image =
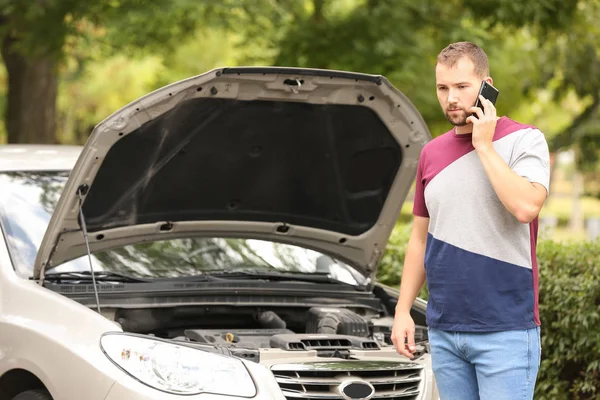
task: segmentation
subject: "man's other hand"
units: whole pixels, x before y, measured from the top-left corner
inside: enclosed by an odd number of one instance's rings
[[[398,353],[412,359],[416,350],[414,337],[415,333],[415,325],[414,321],[410,315],[410,313],[396,312],[394,320],[391,338],[394,345]]]

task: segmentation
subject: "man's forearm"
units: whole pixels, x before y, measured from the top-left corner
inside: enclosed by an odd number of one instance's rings
[[[414,302],[425,282],[426,277],[424,265],[424,256],[426,243],[421,242],[418,238],[411,238],[408,245],[402,274],[399,299],[396,308],[396,312],[409,312]]]
[[[526,179],[520,176],[510,169],[493,147],[485,147],[487,148],[477,149],[478,156],[489,179],[498,197],[508,211],[518,219],[521,223],[527,223],[534,219],[538,214],[542,206],[546,196],[545,189],[540,186],[537,187]]]

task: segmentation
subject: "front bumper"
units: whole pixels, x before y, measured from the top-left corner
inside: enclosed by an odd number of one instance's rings
[[[213,394],[202,394],[193,396],[185,395],[185,396],[169,394],[152,388],[140,382],[128,375],[125,375],[115,383],[104,400],[182,400],[183,397],[187,400],[247,400],[250,398]],[[251,375],[256,387],[257,393],[253,400],[286,400],[286,399],[273,374],[269,368],[263,365],[250,362],[244,362]],[[439,399],[439,395],[431,369],[431,361],[429,355],[425,355],[418,363],[425,366],[417,400],[435,400]]]

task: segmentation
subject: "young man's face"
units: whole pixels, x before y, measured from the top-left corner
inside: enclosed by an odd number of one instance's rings
[[[463,126],[467,125],[466,119],[471,113],[467,110],[475,104],[483,78],[477,75],[474,70],[474,66],[471,60],[467,57],[463,57],[452,67],[440,64],[436,66],[436,89],[439,102],[449,122],[455,126]],[[488,77],[484,79],[492,85],[492,79]]]

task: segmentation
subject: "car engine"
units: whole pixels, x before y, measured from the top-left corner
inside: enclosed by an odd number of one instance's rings
[[[164,338],[196,344],[237,348],[268,349],[279,349],[288,351],[325,350],[331,349],[342,350],[348,349],[377,350],[391,346],[391,331],[394,317],[380,315],[372,310],[360,309],[361,314],[349,308],[337,307],[311,307],[305,310],[297,308],[282,308],[278,311],[257,309],[252,307],[184,307],[164,308],[116,309],[113,319],[120,324],[124,331],[149,334]],[[426,327],[417,325],[414,341],[422,342],[427,340]]]
[[[358,398],[420,400],[426,387],[426,365],[428,361],[427,329],[418,325],[415,337],[418,350],[413,361],[397,355],[390,338],[393,320],[392,316],[382,316],[373,310],[354,310],[343,307],[311,307],[307,309],[285,308],[264,310],[248,307],[223,307],[214,308],[130,309],[117,309],[114,316],[125,331],[145,333],[204,350],[227,355],[262,364],[271,369],[279,385],[287,399],[345,399]],[[362,390],[371,397],[351,397],[359,394],[348,394],[348,384],[358,391]]]

